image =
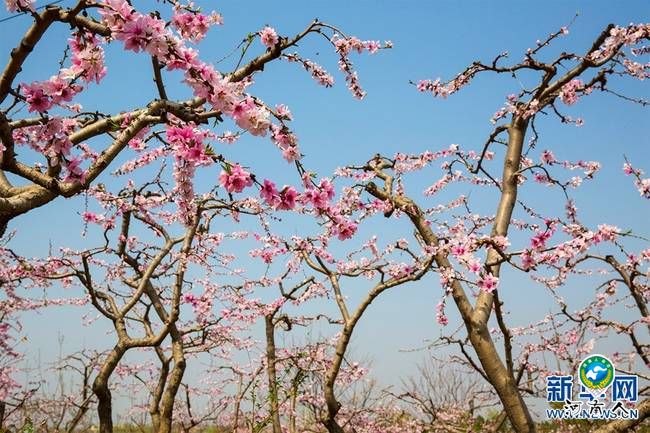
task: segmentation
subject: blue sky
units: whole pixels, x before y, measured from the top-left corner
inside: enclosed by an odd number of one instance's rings
[[[452,143],[478,150],[491,130],[490,116],[503,105],[505,95],[518,92],[518,84],[508,77],[481,76],[472,85],[445,101],[418,93],[409,81],[435,77],[451,78],[475,59],[488,61],[503,51],[509,51],[513,61],[521,58],[527,47],[575,19],[567,37],[561,38],[549,52],[584,51],[608,23],[625,24],[650,20],[647,1],[527,1],[454,1],[358,0],[354,1],[210,2],[224,16],[225,26],[213,28],[199,48],[203,59],[221,59],[248,34],[270,24],[282,35],[294,35],[316,17],[362,39],[391,40],[395,47],[372,56],[352,57],[367,95],[363,101],[354,100],[346,89],[330,47],[316,39],[306,41],[298,50],[304,57],[316,60],[335,76],[335,88],[320,88],[299,66],[281,61],[268,66],[251,90],[269,104],[286,103],[294,114],[293,128],[300,139],[306,166],[322,175],[330,175],[337,166],[365,161],[376,153],[415,152],[440,149]],[[561,159],[596,159],[604,164],[596,182],[584,186],[577,196],[577,205],[590,223],[606,221],[647,235],[648,203],[643,202],[629,180],[622,175],[623,153],[649,170],[648,110],[605,95],[595,95],[567,111],[586,120],[583,128],[561,125],[555,120],[540,122],[541,148],[552,148]],[[413,362],[422,354],[404,354],[399,349],[418,347],[439,333],[434,307],[441,294],[435,276],[420,284],[413,284],[381,297],[358,328],[354,351],[371,357],[378,376],[388,383],[397,383],[396,377],[413,372]],[[90,90],[83,100],[86,109],[114,112],[137,107],[156,96],[146,57],[107,50],[108,75],[104,84]],[[14,247],[28,255],[43,255],[50,243],[71,242],[81,230],[76,212],[80,199],[56,201],[11,223],[18,232]],[[32,353],[41,352],[43,359],[57,355],[56,330],[60,325],[71,348],[93,340],[98,334],[79,330],[77,317],[52,310],[38,317],[32,315],[24,322]],[[297,183],[297,178],[268,140],[246,137],[227,151],[230,158],[255,168],[258,176],[275,178],[278,183]],[[59,26],[28,60],[19,81],[46,79],[53,73],[65,45],[65,27]],[[503,289],[512,299],[513,322],[523,323],[532,305],[545,299],[529,288],[528,280],[516,278]],[[8,53],[28,25],[26,16],[0,23],[2,53]],[[648,84],[613,79],[613,88],[650,99]],[[178,75],[168,77],[168,94],[179,99],[188,95],[178,83]],[[393,237],[408,235],[405,224],[388,229]],[[219,64],[223,71],[232,69],[235,56]],[[200,176],[201,182],[214,181],[215,172]],[[252,53],[261,52],[262,46],[255,42]],[[430,179],[435,179],[441,174],[433,171]],[[550,200],[539,205],[552,206]],[[546,194],[538,200],[549,200]]]

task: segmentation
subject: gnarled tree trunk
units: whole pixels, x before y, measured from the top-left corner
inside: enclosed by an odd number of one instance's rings
[[[113,433],[112,406],[112,396],[108,385],[108,381],[111,375],[126,351],[126,349],[123,345],[117,344],[113,349],[104,362],[93,383],[93,391],[97,397],[98,401],[97,410],[99,421],[99,433]]]

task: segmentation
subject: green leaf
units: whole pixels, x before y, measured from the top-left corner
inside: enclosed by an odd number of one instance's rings
[[[23,433],[34,433],[34,427],[32,421],[28,418],[25,423],[21,431]]]
[[[120,125],[118,123],[111,119],[110,118],[108,122],[109,128],[109,130],[112,132],[118,131],[122,129]]]

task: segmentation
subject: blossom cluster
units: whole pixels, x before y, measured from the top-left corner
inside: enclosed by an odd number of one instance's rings
[[[334,84],[334,79],[323,67],[316,63],[308,59],[303,59],[296,53],[288,55],[284,55],[286,59],[291,62],[300,62],[303,66],[305,70],[311,74],[312,78],[316,81],[321,85],[325,87],[332,87]]]
[[[457,92],[462,88],[470,83],[471,80],[479,70],[479,66],[472,66],[451,80],[443,83],[440,78],[433,80],[427,79],[419,81],[416,86],[418,91],[423,92],[430,92],[435,97],[445,98]]]
[[[187,40],[197,43],[201,41],[205,36],[209,29],[213,25],[223,25],[223,18],[216,11],[209,15],[205,15],[197,12],[182,12],[181,10],[177,10],[172,19],[171,24],[177,29],[181,36]]]
[[[33,6],[34,0],[5,0],[6,7],[9,12],[24,11],[35,11]]]
[[[28,111],[42,113],[55,106],[60,106],[73,100],[74,96],[83,90],[83,86],[78,81],[83,81],[87,83],[94,82],[99,83],[106,74],[106,68],[104,62],[104,52],[97,37],[89,33],[78,32],[68,41],[72,53],[71,60],[72,64],[70,68],[62,68],[58,74],[45,81],[36,81],[28,84],[24,83],[20,84],[21,91],[28,105]]]
[[[637,169],[632,166],[628,161],[624,165],[623,170],[626,175],[635,177],[634,183],[641,196],[645,198],[650,199],[650,178],[644,178],[642,177],[644,173],[641,169]]]
[[[605,40],[603,44],[596,50],[591,53],[590,58],[591,60],[600,62],[611,57],[619,48],[621,45],[626,46],[631,46],[636,44],[645,39],[650,38],[650,24],[632,24],[626,27],[615,26],[609,30],[609,35]]]
[[[580,90],[584,90],[584,84],[582,80],[578,79],[573,79],[567,83],[562,87],[559,95],[562,102],[568,105],[571,105],[578,101],[578,96],[576,92]]]
[[[362,41],[355,37],[344,38],[337,35],[333,35],[332,42],[336,50],[340,57],[338,64],[340,70],[344,73],[348,88],[356,99],[363,99],[365,95],[365,91],[361,88],[357,73],[353,69],[352,65],[348,58],[350,52],[355,51],[360,54],[365,51],[371,54],[376,53],[379,49],[392,47],[392,43],[388,41],[382,46],[379,41]]]

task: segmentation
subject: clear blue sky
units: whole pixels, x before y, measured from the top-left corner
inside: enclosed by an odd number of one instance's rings
[[[319,61],[337,80],[334,89],[320,88],[299,66],[278,61],[260,75],[252,91],[270,104],[287,103],[294,115],[293,129],[299,137],[307,166],[325,176],[343,164],[365,161],[375,153],[416,152],[439,149],[455,142],[466,148],[479,149],[492,128],[488,118],[503,104],[505,96],[518,90],[517,83],[507,77],[484,77],[448,100],[436,100],[415,90],[408,80],[442,77],[450,78],[475,59],[488,60],[507,49],[515,61],[538,40],[572,21],[574,14],[579,13],[567,37],[558,40],[557,51],[585,50],[608,23],[649,22],[650,12],[647,1],[499,1],[453,1],[357,0],[353,1],[213,2],[226,21],[223,27],[213,28],[207,39],[199,46],[203,58],[216,60],[228,53],[246,34],[271,24],[281,35],[294,35],[316,17],[363,39],[392,40],[394,48],[371,56],[353,57],[363,85],[368,94],[362,102],[353,99],[347,91],[330,50],[319,40],[306,42],[298,49],[303,56]],[[551,147],[559,158],[576,159],[595,159],[604,163],[603,171],[594,185],[586,185],[578,197],[578,206],[590,222],[604,221],[647,233],[648,207],[621,172],[624,153],[650,170],[648,127],[649,111],[613,98],[596,95],[569,112],[586,120],[582,128],[543,122],[541,148]],[[399,349],[416,347],[439,333],[434,307],[441,293],[435,278],[383,296],[372,308],[358,330],[354,352],[372,357],[377,374],[388,383],[397,383],[396,377],[413,371],[413,361],[421,356],[399,353]],[[84,98],[84,108],[115,112],[139,106],[156,96],[147,59],[109,49],[107,55],[109,74],[103,86],[91,90]],[[10,227],[18,230],[15,247],[26,254],[43,255],[50,242],[57,246],[80,233],[78,217],[74,213],[79,200],[62,200],[24,216]],[[78,327],[78,318],[51,311],[39,317],[31,317],[24,322],[33,354],[38,346],[45,359],[56,355],[56,328],[64,329],[68,349],[92,340],[98,335]],[[258,175],[293,184],[297,180],[268,140],[246,137],[230,150],[229,157],[254,167]],[[47,79],[52,73],[64,47],[64,27],[54,32],[57,36],[42,43],[26,64],[20,81]],[[520,325],[537,298],[532,289],[524,296],[519,294],[527,280],[516,279],[503,289],[512,297],[513,325]],[[24,16],[0,24],[2,54],[7,55],[29,23]],[[647,83],[623,83],[617,88],[650,98]],[[178,98],[188,95],[178,84],[178,76],[168,79],[168,93]],[[232,68],[232,58],[222,62],[224,72]],[[615,198],[603,201],[604,193]],[[252,50],[263,49],[255,43]],[[150,2],[136,1],[137,6]]]

